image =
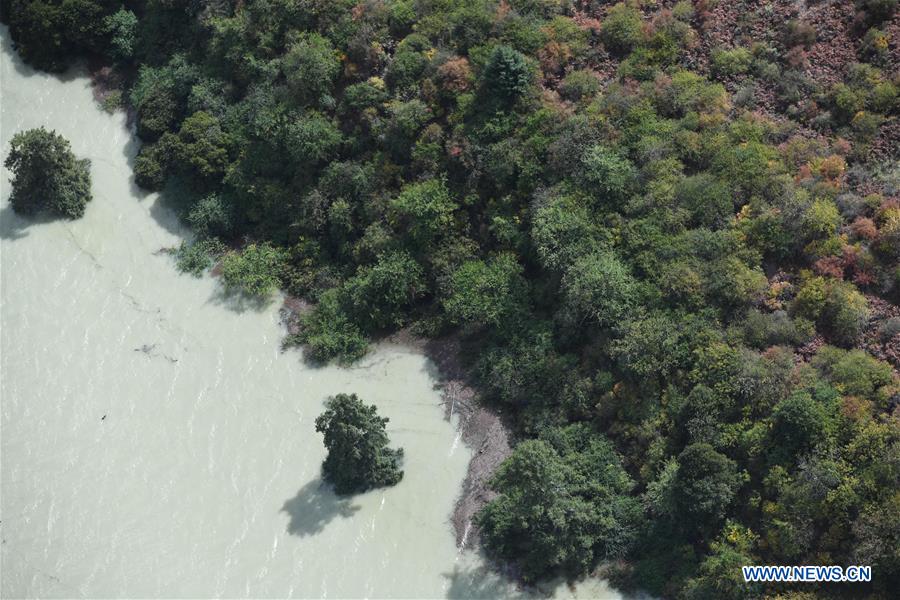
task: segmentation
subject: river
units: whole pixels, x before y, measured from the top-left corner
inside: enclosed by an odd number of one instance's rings
[[[138,148],[122,112],[107,115],[93,99],[89,79],[77,69],[62,77],[36,73],[17,59],[3,27],[0,69],[0,162],[14,133],[43,125],[68,137],[78,158],[90,158],[94,199],[78,221],[25,220],[8,206],[9,172],[0,173],[0,490],[0,597],[512,597],[522,592],[488,571],[475,553],[458,551],[449,518],[471,455],[452,423],[444,419],[432,365],[422,355],[397,346],[381,346],[354,368],[311,368],[298,350],[280,351],[279,299],[262,308],[247,308],[222,295],[216,280],[179,274],[161,248],[174,246],[189,235],[153,194],[142,193],[132,182],[130,164]],[[337,499],[319,479],[324,447],[313,425],[327,395],[354,391],[388,417],[391,442],[405,448],[405,477],[398,486]],[[548,592],[557,596],[620,598],[601,581],[591,580],[573,589],[561,584]]]

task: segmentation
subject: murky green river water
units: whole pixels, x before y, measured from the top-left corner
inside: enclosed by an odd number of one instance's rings
[[[0,406],[0,595],[4,597],[507,597],[519,594],[513,586],[486,571],[477,555],[457,550],[449,519],[470,455],[452,424],[444,420],[430,365],[424,357],[398,347],[381,347],[355,368],[309,368],[298,351],[280,352],[279,300],[262,310],[243,310],[221,295],[214,279],[179,275],[160,248],[176,245],[187,234],[153,195],[145,195],[132,184],[129,163],[138,149],[122,114],[106,115],[93,100],[89,80],[79,71],[60,78],[31,71],[12,54],[5,28],[0,63],[0,163],[15,132],[43,125],[68,137],[77,156],[91,158],[94,199],[80,221],[35,222],[17,217],[8,206],[9,173],[3,169],[0,196]],[[336,499],[318,478],[324,451],[313,422],[328,394],[354,391],[388,417],[391,440],[406,449],[405,476],[400,485],[347,499]],[[574,590],[559,585],[556,596],[618,598],[602,581],[588,581]]]

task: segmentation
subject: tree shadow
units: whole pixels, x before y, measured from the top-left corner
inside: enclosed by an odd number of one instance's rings
[[[295,497],[286,501],[281,511],[287,513],[290,518],[287,529],[289,534],[303,537],[310,536],[320,533],[328,523],[338,517],[349,518],[358,511],[361,507],[353,505],[351,499],[337,496],[330,487],[319,478],[315,478],[300,489]]]
[[[33,225],[46,224],[58,219],[59,218],[47,213],[39,213],[35,215],[26,217],[17,214],[8,202],[0,212],[0,239],[11,240],[15,240],[23,238],[29,235],[28,228]]]
[[[210,297],[209,302],[226,308],[238,314],[241,314],[248,311],[259,312],[263,312],[274,301],[275,295],[273,294],[261,297],[248,295],[240,292],[227,291],[220,281]]]
[[[164,229],[169,233],[185,239],[193,237],[189,227],[184,224],[171,203],[167,201],[166,190],[162,190],[153,200],[148,210],[151,217]],[[133,172],[130,176],[133,192],[138,191],[137,195],[140,201],[151,193],[140,188],[134,180]]]
[[[28,64],[22,59],[13,42],[9,30],[8,25],[4,24],[0,26],[0,51],[9,53],[11,57],[11,62],[13,67],[19,75],[26,77],[33,77],[37,75],[48,75],[56,78],[63,82],[69,82],[84,76],[88,74],[84,60],[77,60],[64,71],[60,72],[50,72],[37,69]]]
[[[14,47],[7,25],[0,25],[0,51],[7,53],[11,56],[11,64],[17,73],[25,77],[32,77],[36,75],[37,71],[25,64]]]
[[[16,214],[10,205],[6,204],[0,212],[0,238],[7,240],[15,240],[28,236],[27,229],[30,224],[28,220]]]

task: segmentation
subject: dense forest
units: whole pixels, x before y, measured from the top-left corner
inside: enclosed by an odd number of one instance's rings
[[[799,1],[396,0],[0,0],[17,52],[34,67],[60,72],[81,56],[89,60],[108,106],[128,108],[143,144],[134,164],[135,180],[145,189],[160,190],[198,236],[178,251],[180,267],[197,273],[220,261],[223,283],[240,294],[263,295],[277,288],[315,302],[294,339],[317,360],[354,361],[372,340],[404,326],[429,337],[460,336],[482,398],[508,418],[519,441],[492,481],[498,496],[479,514],[481,541],[489,555],[527,581],[585,575],[601,565],[616,586],[674,598],[894,597],[900,584],[900,103],[900,15],[896,0]],[[740,565],[872,565],[872,584],[745,584]]]

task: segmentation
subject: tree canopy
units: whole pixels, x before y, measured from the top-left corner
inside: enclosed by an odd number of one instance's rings
[[[73,219],[83,216],[86,205],[92,198],[89,159],[77,159],[71,150],[70,142],[54,131],[47,131],[42,127],[15,134],[11,141],[10,150],[4,164],[12,173],[10,203],[16,212],[26,215],[32,215],[42,212]]]
[[[335,492],[339,494],[349,494],[363,492],[372,488],[396,485],[402,478],[403,472],[400,468],[403,450],[390,448],[385,426],[389,419],[378,416],[375,405],[366,406],[355,394],[338,394],[326,400],[326,410],[315,420],[316,431],[322,433],[328,454],[322,465],[323,478],[334,486]]]
[[[748,598],[810,594],[809,584],[747,585],[736,576],[738,564],[873,564],[876,579],[851,593],[887,599],[900,584],[896,521],[900,472],[898,327],[900,232],[896,0],[817,2],[574,2],[555,0],[208,1],[0,0],[16,48],[27,63],[58,72],[80,57],[110,67],[143,142],[133,168],[138,185],[160,191],[198,237],[175,254],[182,269],[197,273],[221,260],[222,283],[229,289],[264,296],[278,289],[312,303],[291,339],[313,360],[351,362],[366,354],[370,341],[404,327],[427,337],[456,336],[481,402],[502,412],[517,445],[492,482],[496,496],[478,516],[486,550],[529,580],[586,575],[603,561],[616,586],[674,598]],[[395,479],[399,466],[375,411],[343,398],[337,405],[368,429],[340,429],[345,441],[372,431],[366,461],[349,447],[329,453],[329,471],[349,489]],[[86,166],[61,151],[55,177],[21,176],[12,200],[26,211],[45,206],[44,185],[65,180],[53,209],[69,214],[89,196]],[[842,590],[821,588],[815,594],[835,597]],[[322,427],[339,423],[334,409]]]

